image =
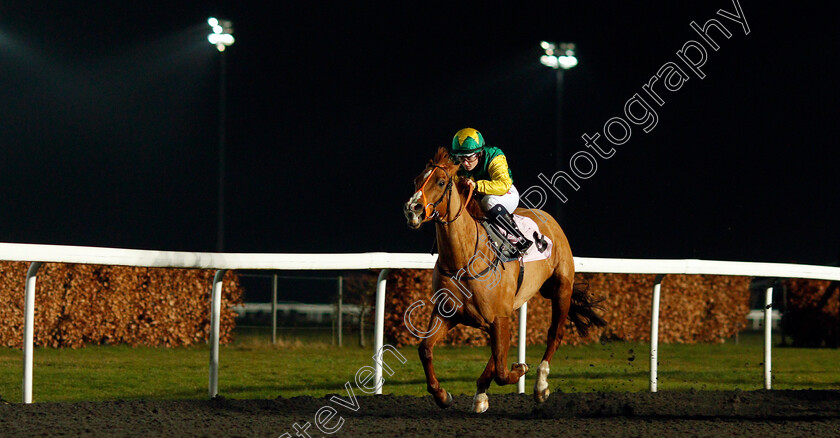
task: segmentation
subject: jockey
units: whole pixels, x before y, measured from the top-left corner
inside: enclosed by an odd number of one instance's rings
[[[524,253],[533,243],[524,236],[513,220],[511,213],[517,208],[519,201],[519,194],[512,180],[512,174],[504,154],[499,148],[485,145],[485,140],[480,132],[472,128],[464,128],[457,132],[452,141],[452,154],[461,164],[457,174],[460,178],[465,178],[468,184],[473,187],[476,193],[481,195],[480,204],[490,222],[501,227],[513,236],[510,239],[520,253]]]

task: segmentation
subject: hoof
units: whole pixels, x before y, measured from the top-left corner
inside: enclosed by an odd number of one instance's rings
[[[512,368],[513,370],[520,369],[523,376],[524,375],[529,371],[529,366],[525,363],[515,363]]]
[[[445,409],[451,406],[453,401],[453,399],[451,395],[447,390],[446,392],[446,397],[444,400],[440,400],[436,397],[433,397],[436,403],[441,409]]]
[[[534,388],[534,398],[537,403],[542,403],[546,401],[550,394],[547,378],[550,372],[549,363],[543,360],[537,368],[537,377]]]
[[[536,390],[534,393],[534,398],[537,403],[543,403],[546,401],[550,394],[550,389],[546,388],[540,391]]]
[[[488,396],[484,393],[474,395],[474,401],[473,412],[479,414],[484,413],[489,407],[489,403]]]

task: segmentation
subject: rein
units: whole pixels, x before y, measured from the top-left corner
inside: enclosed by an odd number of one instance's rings
[[[483,277],[485,275],[492,270],[495,270],[501,260],[497,253],[493,250],[494,258],[490,264],[483,270],[479,273],[468,277],[458,277],[459,279],[466,280],[471,280]],[[460,271],[460,269],[453,272],[444,271],[438,264],[436,268],[442,275],[449,277],[455,277]],[[475,247],[473,251],[474,255],[478,253],[480,238],[480,234],[478,222],[476,222],[476,240]],[[502,264],[503,270],[505,266]]]
[[[455,272],[449,272],[445,271],[437,263],[435,268],[441,275],[452,278],[456,278],[459,280],[471,280],[480,279],[491,271],[495,271],[499,265],[505,270],[505,263],[501,262],[501,258],[499,254],[491,244],[490,247],[493,251],[494,257],[487,267],[480,272],[476,274],[468,276],[463,276],[458,277],[458,275],[464,268],[459,269]],[[519,272],[517,278],[517,285],[515,293],[518,293],[524,278],[524,260],[522,256],[518,257],[519,267]],[[476,222],[476,243],[472,254],[477,254],[478,252],[480,237],[478,222]],[[485,231],[487,234],[488,242],[490,238],[489,232]]]
[[[449,175],[444,166],[437,164],[433,164],[433,168],[440,168],[447,175],[448,182],[444,192],[438,200],[432,203],[428,202],[425,193],[425,187],[435,173],[433,169],[421,186],[419,190],[421,194],[424,207],[425,218],[423,222],[432,220],[443,225],[446,225],[458,219],[470,201],[474,190],[470,185],[467,199],[462,204],[457,214],[450,220],[446,220],[442,219],[440,214],[437,210],[437,207],[443,200],[445,196],[447,199],[447,212],[451,203],[453,183],[453,177]]]
[[[419,189],[424,207],[425,216],[423,223],[432,220],[440,224],[446,225],[451,223],[458,219],[470,201],[474,191],[473,185],[469,187],[469,191],[465,202],[463,202],[457,214],[450,220],[444,220],[437,210],[437,206],[441,204],[444,198],[447,198],[447,213],[451,202],[453,184],[453,177],[449,175],[445,167],[439,164],[432,164],[432,169]],[[448,179],[444,193],[434,202],[428,202],[425,193],[425,187],[431,179],[434,174],[434,168],[439,168],[444,171]],[[482,278],[491,271],[495,271],[500,265],[505,269],[505,265],[501,260],[498,253],[492,247],[495,257],[487,267],[477,274],[466,277],[456,277],[460,280],[473,280]],[[516,293],[518,293],[524,277],[524,262],[521,256],[519,258],[519,270],[517,281]],[[480,231],[478,223],[476,220],[476,242],[473,254],[478,253]],[[461,271],[455,272],[446,272],[437,264],[436,268],[443,276],[454,277]],[[489,242],[490,237],[489,232],[487,237]]]

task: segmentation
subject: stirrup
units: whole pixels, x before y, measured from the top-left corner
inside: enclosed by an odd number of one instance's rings
[[[488,218],[506,232],[508,240],[521,257],[534,243],[527,239],[519,229],[512,215],[501,204],[497,204],[488,211]]]
[[[524,237],[520,231],[519,236],[519,242],[515,243],[514,245],[519,252],[523,254],[532,246],[534,242]]]
[[[513,233],[514,237],[518,239],[518,242],[514,243],[514,247],[520,252],[520,255],[525,253],[532,246],[534,242],[526,238],[517,225],[511,213],[506,216],[506,221],[510,226]]]

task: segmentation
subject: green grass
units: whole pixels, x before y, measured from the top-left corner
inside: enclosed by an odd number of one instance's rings
[[[34,355],[34,401],[65,401],[133,399],[200,399],[207,398],[209,349],[203,346],[176,349],[117,346],[96,346],[79,349],[36,348]],[[236,399],[286,397],[344,392],[344,382],[352,382],[358,368],[371,364],[372,348],[358,348],[358,337],[346,336],[344,348],[331,347],[329,332],[300,331],[284,337],[277,345],[271,345],[268,331],[243,333],[233,344],[220,348],[220,395]],[[740,336],[740,344],[695,345],[661,344],[659,350],[659,390],[754,390],[763,388],[763,343],[760,334],[751,333]],[[561,347],[552,363],[550,386],[565,392],[594,391],[647,391],[649,383],[649,346],[644,343],[613,342],[579,347]],[[840,350],[781,348],[776,341],[773,352],[773,389],[840,389]],[[490,356],[488,347],[442,347],[435,349],[436,372],[444,387],[454,394],[472,394],[478,377]],[[396,372],[386,377],[384,393],[425,395],[425,379],[414,346],[399,350],[408,360],[404,365],[387,355],[385,360]],[[21,400],[22,354],[19,349],[1,348],[0,353],[0,398],[16,403]],[[534,367],[539,363],[544,346],[531,346],[526,361]],[[498,387],[493,385],[490,393],[514,392],[517,386]],[[528,374],[527,391],[532,392],[534,369]],[[509,363],[516,359],[515,346],[511,351]]]

